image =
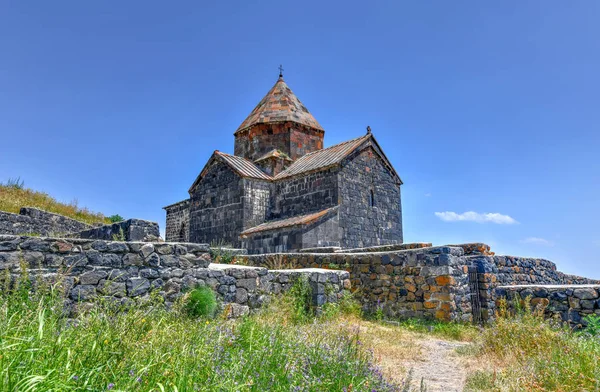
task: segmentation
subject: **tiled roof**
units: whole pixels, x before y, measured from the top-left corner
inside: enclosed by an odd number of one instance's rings
[[[312,223],[331,212],[337,210],[338,206],[336,206],[321,211],[309,214],[297,216],[281,220],[273,221],[264,223],[244,231],[240,235],[243,237],[252,234],[260,232],[296,226],[301,226]]]
[[[258,168],[253,162],[242,157],[237,156],[224,153],[219,151],[215,151],[215,155],[222,159],[226,163],[235,171],[242,177],[250,178],[254,178],[266,180],[272,180],[272,177],[268,175]]]
[[[371,137],[371,133],[363,136],[320,150],[307,154],[299,158],[289,167],[277,175],[274,179],[278,179],[292,176],[303,173],[328,167],[338,163],[344,158],[366,141]]]
[[[292,161],[287,154],[284,153],[279,150],[275,149],[273,149],[266,154],[260,157],[253,162],[256,162],[267,159],[272,157],[277,158],[282,158],[289,161]]]
[[[258,104],[250,114],[237,129],[236,133],[253,125],[263,123],[291,121],[312,127],[322,131],[323,129],[317,121],[291,90],[284,81],[281,76],[273,87]]]

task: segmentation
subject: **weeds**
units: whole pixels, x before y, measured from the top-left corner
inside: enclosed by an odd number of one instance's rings
[[[126,237],[124,231],[122,227],[119,228],[119,233],[117,234],[113,234],[112,236],[112,240],[115,241],[122,242],[126,241]]]
[[[211,242],[210,248],[210,252],[212,260],[216,263],[227,264],[234,264],[236,261],[235,253],[230,249],[232,244],[226,244],[223,240]]]
[[[134,306],[121,312],[99,302],[92,310],[81,314],[75,319],[64,319],[62,298],[53,287],[49,296],[30,293],[25,297],[6,291],[0,293],[0,390],[76,391],[85,390],[158,391],[191,391],[195,390],[214,391],[395,391],[397,387],[386,382],[372,364],[372,355],[360,345],[352,332],[313,319],[313,323],[285,324],[286,317],[271,310],[272,318],[252,316],[238,321],[214,319],[200,322],[181,313],[176,305],[170,312],[159,306],[145,307]]]
[[[0,184],[1,185],[6,187],[15,189],[20,190],[24,189],[24,181],[19,177],[15,178],[9,178],[5,184]]]
[[[502,364],[500,371],[480,371],[472,375],[467,381],[468,390],[495,391],[505,390],[550,391],[556,390],[565,391],[592,391],[600,389],[600,367],[597,362],[600,357],[600,340],[585,334],[575,333],[567,327],[561,327],[543,319],[543,309],[532,309],[529,298],[523,300],[517,299],[515,305],[519,309],[515,312],[508,311],[506,301],[501,301],[497,319],[490,327],[483,330],[479,344],[479,353]]]

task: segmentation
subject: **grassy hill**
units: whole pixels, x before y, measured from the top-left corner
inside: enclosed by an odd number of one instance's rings
[[[10,180],[4,184],[0,184],[0,211],[4,211],[18,214],[21,207],[33,207],[66,216],[73,219],[89,224],[98,223],[110,223],[111,221],[101,213],[97,213],[90,211],[86,208],[82,208],[78,206],[76,201],[66,204],[58,201],[46,193],[26,188],[24,186],[23,182],[18,179],[16,180]]]

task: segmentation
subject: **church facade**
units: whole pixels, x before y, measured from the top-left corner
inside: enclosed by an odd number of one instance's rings
[[[367,134],[327,148],[323,148],[324,130],[291,90],[280,75],[274,86],[236,130],[233,155],[215,151],[189,189],[189,198],[166,207],[166,240],[201,243],[219,243],[247,249],[249,253],[291,252],[306,248],[334,246],[351,248],[403,243],[400,178],[369,129]]]

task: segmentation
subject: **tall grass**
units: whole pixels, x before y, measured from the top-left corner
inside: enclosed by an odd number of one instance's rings
[[[274,308],[262,314],[236,321],[217,319],[191,318],[185,313],[183,303],[168,312],[156,304],[152,307],[135,306],[125,311],[116,311],[111,307],[99,303],[92,310],[73,319],[66,319],[62,312],[62,298],[54,291],[44,295],[28,295],[24,289],[14,293],[0,293],[0,390],[60,391],[105,390],[138,391],[388,391],[397,389],[385,381],[371,362],[371,356],[357,341],[358,337],[348,330],[315,320],[308,323],[291,323],[285,314],[273,314],[283,309]]]
[[[501,370],[479,371],[470,377],[467,384],[470,390],[495,391],[600,391],[600,340],[587,334],[577,333],[543,319],[543,310],[532,310],[525,300],[525,309],[512,315],[505,311],[504,304],[496,322],[484,330],[479,347],[479,354],[501,364]]]
[[[90,224],[97,223],[110,223],[110,220],[106,218],[101,214],[92,212],[85,208],[78,207],[77,200],[68,204],[62,203],[45,193],[26,188],[25,189],[21,180],[15,187],[14,182],[9,181],[5,184],[0,184],[0,211],[4,211],[14,213],[19,213],[21,207],[35,207],[47,211],[63,215],[82,222]]]

